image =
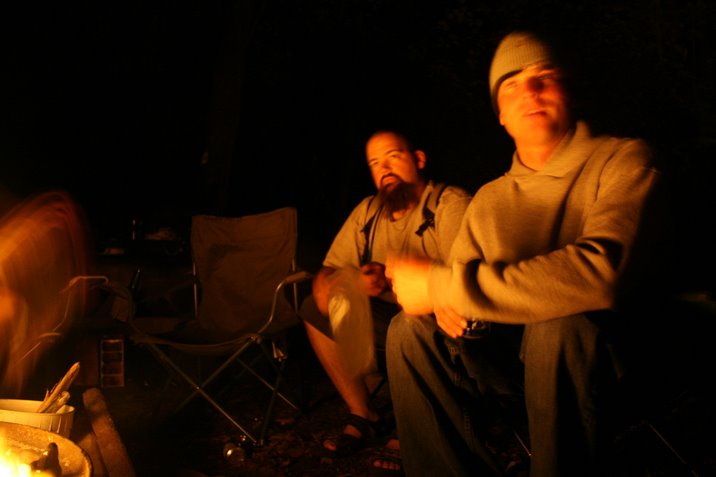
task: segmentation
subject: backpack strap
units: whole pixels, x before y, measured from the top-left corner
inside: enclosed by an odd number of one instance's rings
[[[377,196],[372,196],[368,205],[365,224],[361,230],[365,238],[365,244],[363,252],[361,256],[361,265],[366,264],[370,262],[372,258],[372,245],[377,223],[377,219],[382,211],[383,205]],[[444,183],[436,183],[425,202],[422,211],[424,221],[415,232],[421,239],[426,229],[435,227],[435,212],[442,194],[447,185]]]
[[[424,204],[422,212],[424,221],[416,231],[416,235],[422,237],[425,231],[429,228],[435,228],[435,212],[442,194],[447,185],[444,183],[438,183],[433,186],[433,190],[431,191]]]
[[[372,244],[377,223],[377,217],[382,211],[383,205],[381,200],[377,196],[373,196],[370,200],[367,208],[365,224],[361,230],[365,238],[365,243],[362,255],[361,256],[361,265],[369,263],[372,258]]]

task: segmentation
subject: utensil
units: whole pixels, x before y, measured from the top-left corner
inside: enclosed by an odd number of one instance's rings
[[[80,363],[76,361],[70,368],[60,381],[48,392],[36,412],[40,413],[47,412],[52,412],[62,406],[69,398],[69,394],[68,390],[72,383],[79,373]],[[57,407],[57,401],[61,398],[66,400]]]

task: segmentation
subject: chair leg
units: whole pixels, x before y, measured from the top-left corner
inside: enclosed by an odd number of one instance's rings
[[[275,349],[273,354],[269,353],[261,343],[250,341],[234,353],[208,377],[199,384],[181,368],[158,346],[152,343],[147,343],[148,348],[163,365],[170,371],[170,375],[174,373],[182,378],[192,390],[186,398],[174,409],[175,413],[180,411],[199,394],[208,402],[248,439],[253,446],[264,446],[265,440],[274,410],[277,397],[281,399],[293,409],[300,412],[300,407],[280,391],[287,355]],[[260,432],[257,436],[253,434],[239,423],[213,398],[204,389],[211,383],[233,362],[239,363],[243,368],[238,376],[247,371],[271,391],[271,396],[265,410]],[[261,357],[266,359],[275,373],[275,379],[271,383],[252,368]],[[248,363],[241,359],[240,355],[249,347],[252,342],[259,345],[260,353]]]
[[[269,382],[262,376],[255,371],[252,366],[258,358],[248,364],[243,360],[237,357],[237,361],[243,368],[240,376],[245,372],[248,372],[258,380],[272,392],[272,398],[274,394],[283,400],[288,405],[297,411],[300,411],[300,407],[279,390],[278,386]],[[285,363],[285,359],[280,361],[280,366],[275,364],[271,358],[269,362],[270,362],[278,376],[281,376]]]
[[[257,438],[249,431],[242,426],[227,412],[198,384],[187,374],[180,368],[160,349],[155,344],[148,344],[150,349],[160,361],[170,368],[180,376],[193,388],[192,397],[198,394],[205,398],[208,402],[234,426],[251,441],[252,445],[257,443]]]
[[[678,419],[678,414],[683,410],[689,409],[689,412],[698,412],[691,407],[690,398],[694,398],[694,393],[700,394],[700,391],[691,387],[693,385],[687,385],[677,393],[655,408],[647,412],[639,412],[639,416],[627,420],[627,424],[620,428],[615,439],[617,443],[627,443],[630,436],[638,435],[636,431],[642,431],[653,436],[656,442],[660,443],[683,469],[684,475],[690,475],[696,477],[701,475],[693,464],[689,462],[682,452],[678,449],[659,428],[663,423],[668,429],[669,422]],[[656,422],[660,423],[658,428]]]
[[[204,389],[220,375],[227,367],[231,365],[233,360],[237,358],[253,342],[249,341],[234,353],[230,359],[228,359],[209,376],[191,393],[177,406],[176,411],[178,412],[191,402],[199,392],[198,389]]]
[[[699,474],[692,467],[682,456],[675,448],[663,435],[650,421],[644,419],[641,424],[645,425],[658,439],[672,454],[684,467],[684,469],[688,469],[690,474],[695,477],[699,477]]]
[[[272,389],[270,400],[265,412],[258,440],[258,445],[260,446],[264,445],[266,436],[271,420],[277,396],[282,395],[278,391],[283,375],[283,371],[285,367],[286,361],[282,360],[279,365],[279,369],[276,376]],[[293,406],[293,404],[288,401],[287,402]],[[299,410],[295,406],[294,409]]]
[[[149,343],[148,348],[160,362],[183,379],[193,391],[174,409],[175,413],[179,412],[198,395],[202,397],[221,414],[249,440],[252,445],[259,447],[265,445],[266,437],[276,403],[276,397],[280,398],[293,409],[300,412],[302,410],[290,398],[280,391],[280,388],[287,359],[285,353],[271,355],[263,346],[259,345],[261,353],[247,363],[239,357],[248,346],[243,347],[237,351],[208,377],[199,384],[181,368],[160,348],[156,345]],[[220,375],[233,361],[238,362],[243,368],[239,375],[239,378],[245,371],[252,375],[271,391],[271,396],[264,412],[263,420],[258,436],[254,434],[239,423],[219,404],[204,389]],[[252,368],[263,356],[270,365],[275,373],[275,378],[272,384]],[[276,361],[273,355],[277,356]]]

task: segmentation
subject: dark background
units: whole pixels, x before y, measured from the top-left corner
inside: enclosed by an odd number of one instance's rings
[[[655,144],[673,181],[678,243],[677,256],[664,259],[681,264],[685,286],[713,289],[713,182],[716,136],[714,54],[715,3],[697,0],[612,2],[508,1],[303,0],[129,1],[117,2],[19,2],[1,7],[2,67],[0,182],[6,202],[54,187],[69,191],[85,209],[98,245],[128,239],[131,218],[140,219],[146,232],[169,225],[185,237],[191,214],[241,215],[287,205],[298,207],[301,245],[307,267],[315,267],[350,209],[373,188],[363,155],[363,142],[374,128],[396,125],[416,134],[428,154],[429,170],[436,179],[455,183],[473,191],[508,168],[512,148],[490,108],[487,84],[489,61],[500,36],[515,28],[537,26],[562,36],[574,55],[581,77],[581,110],[598,131],[643,137]]]

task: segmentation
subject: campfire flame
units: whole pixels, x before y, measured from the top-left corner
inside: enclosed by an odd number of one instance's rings
[[[0,386],[4,391],[19,394],[41,357],[41,342],[55,338],[68,325],[72,315],[64,309],[68,301],[68,285],[74,277],[85,274],[89,263],[89,234],[81,209],[65,192],[52,191],[38,195],[17,205],[0,218]],[[80,296],[79,303],[82,307],[85,299]]]
[[[62,473],[59,464],[56,444],[52,444],[43,452],[39,452],[33,449],[25,448],[19,445],[13,445],[0,434],[0,477],[60,477]]]

